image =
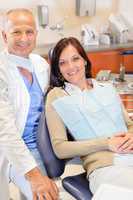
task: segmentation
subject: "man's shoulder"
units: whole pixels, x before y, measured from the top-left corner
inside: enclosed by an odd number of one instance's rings
[[[33,58],[39,59],[43,59],[43,57],[38,54],[34,53],[30,53],[30,57]]]
[[[5,62],[6,62],[6,57],[5,57],[3,52],[0,52],[0,90],[2,86],[4,89],[3,85],[5,85],[5,83],[7,80],[8,75],[8,71],[7,66]]]
[[[5,61],[6,63],[7,60],[6,56],[3,50],[1,53],[0,51],[0,70],[5,70],[6,65]]]
[[[3,62],[6,58],[6,56],[5,51],[1,51],[0,54],[0,64],[4,63]]]
[[[44,70],[49,70],[49,65],[47,61],[41,56],[37,54],[33,53],[31,53],[30,56],[30,58],[33,64],[34,64],[40,68],[42,68]]]
[[[48,64],[48,62],[41,56],[39,54],[31,53],[30,56],[31,59],[35,59],[36,60],[41,61]]]

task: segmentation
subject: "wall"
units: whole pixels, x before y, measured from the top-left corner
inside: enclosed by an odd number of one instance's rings
[[[64,23],[64,30],[60,32],[56,31],[51,31],[49,28],[49,27],[45,29],[40,28],[38,44],[39,44],[39,49],[44,49],[44,43],[51,43],[51,44],[56,42],[57,41],[62,37],[69,36],[74,36],[80,39],[81,25],[85,23],[88,23],[93,24],[93,25],[98,32],[100,28],[107,20],[107,19],[111,12],[116,12],[117,5],[115,4],[118,3],[114,0],[106,0],[103,5],[103,1],[101,0],[97,0],[96,9],[96,15],[92,17],[79,17],[75,15],[75,0],[57,0],[56,3],[49,0],[47,1],[47,5],[49,5],[50,12],[50,22],[49,20],[50,26],[57,23],[65,17],[66,17],[66,19]],[[50,4],[51,1],[51,5],[48,4]],[[42,36],[43,34],[43,38]]]
[[[133,1],[131,0],[119,0],[119,4],[118,9],[119,11],[123,12],[123,11],[128,13],[133,16]]]
[[[17,1],[4,0],[5,5],[8,5],[4,7],[1,7],[1,9],[8,9],[14,7],[27,7],[32,8],[33,11],[37,19],[37,11],[36,6],[39,4],[44,4],[49,6],[50,19],[49,20],[49,25],[50,26],[45,29],[41,27],[39,27],[38,39],[37,43],[38,51],[40,50],[38,49],[44,49],[44,46],[48,47],[50,43],[51,45],[56,42],[62,37],[71,35],[79,38],[80,40],[80,33],[81,25],[85,23],[88,23],[93,24],[97,31],[99,31],[101,26],[106,23],[109,15],[113,12],[113,13],[117,12],[118,2],[119,1],[111,0],[106,0],[103,4],[103,0],[96,0],[96,15],[92,17],[79,17],[75,15],[75,0],[37,0],[24,0],[20,2],[21,1],[15,0]],[[56,24],[56,23],[61,21],[64,17],[66,18],[64,22],[64,27],[63,31],[56,31],[58,30],[52,31],[50,28],[51,26]],[[2,41],[0,41],[0,50],[2,47]],[[0,0],[0,5],[4,4],[3,3],[3,0]]]
[[[118,11],[119,13],[123,13],[126,17],[130,25],[133,27],[133,19],[132,21],[133,17],[133,1],[131,0],[119,0],[120,2],[119,1]]]

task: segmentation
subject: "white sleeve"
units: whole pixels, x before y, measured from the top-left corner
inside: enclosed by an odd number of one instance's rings
[[[13,108],[10,101],[9,102],[8,93],[8,87],[6,81],[4,80],[4,76],[0,69],[0,148],[1,150],[4,154],[11,164],[13,164],[16,168],[21,174],[25,174],[26,173],[35,167],[36,167],[36,163],[34,159],[26,146],[21,138],[20,134],[19,134],[15,124],[15,119],[14,115]]]

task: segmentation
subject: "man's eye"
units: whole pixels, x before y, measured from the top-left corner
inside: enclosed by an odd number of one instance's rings
[[[30,34],[34,34],[34,31],[33,30],[29,30],[25,33]]]
[[[13,33],[14,35],[18,35],[22,33],[19,31],[14,31]]]

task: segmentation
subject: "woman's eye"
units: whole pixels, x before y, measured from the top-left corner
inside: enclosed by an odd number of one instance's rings
[[[59,66],[62,66],[66,64],[64,63],[66,62],[62,61],[60,63],[59,61]]]
[[[76,61],[80,60],[80,57],[73,57],[73,61]]]

